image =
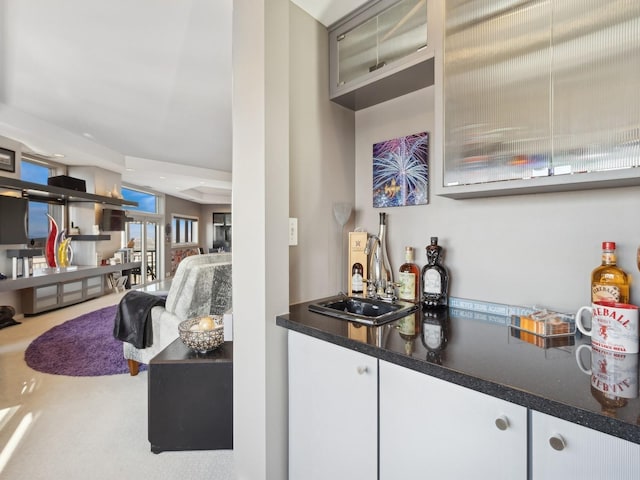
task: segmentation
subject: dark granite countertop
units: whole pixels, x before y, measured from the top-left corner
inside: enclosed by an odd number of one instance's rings
[[[579,346],[590,344],[589,338],[578,333],[574,336],[547,338],[547,347],[541,344],[541,337],[519,335],[520,331],[510,327],[510,317],[454,308],[433,312],[419,311],[406,317],[378,327],[363,326],[308,311],[309,302],[290,306],[289,314],[277,316],[277,325],[397,364],[492,396],[636,443],[640,445],[640,400],[637,395],[638,375],[638,354],[630,355],[599,353]],[[591,382],[591,376],[581,370],[576,360],[576,352],[588,369],[592,355],[597,365],[606,360],[609,373],[624,370],[631,372],[631,379],[623,379],[635,385],[635,392],[630,392],[625,382],[621,380],[604,395],[603,382]],[[610,394],[613,388],[620,389],[620,398]],[[539,345],[529,343],[537,338]]]

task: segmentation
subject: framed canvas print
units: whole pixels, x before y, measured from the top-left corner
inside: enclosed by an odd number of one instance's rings
[[[389,207],[428,204],[428,141],[429,135],[427,131],[373,144],[373,207]]]
[[[0,148],[0,170],[5,171],[11,172],[15,172],[15,152],[4,148]]]

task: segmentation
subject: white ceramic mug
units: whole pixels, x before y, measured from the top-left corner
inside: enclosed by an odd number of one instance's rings
[[[638,354],[619,353],[589,345],[580,345],[576,350],[576,361],[581,371],[590,376],[591,385],[596,389],[606,394],[624,398],[637,398],[639,393],[638,384]],[[585,349],[590,350],[590,366],[588,367],[584,364],[581,352]]]
[[[624,353],[638,353],[639,345],[638,306],[620,303],[602,301],[598,301],[589,306],[583,306],[576,312],[576,326],[583,334],[591,337],[591,344],[599,348]],[[589,310],[591,317],[591,329],[587,330],[582,321],[582,313]]]

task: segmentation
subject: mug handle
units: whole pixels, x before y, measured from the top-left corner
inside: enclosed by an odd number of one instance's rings
[[[586,310],[589,310],[593,315],[592,307],[588,306],[583,306],[577,311],[575,321],[576,325],[580,331],[581,332],[585,335],[587,336],[591,336],[592,332],[591,330],[586,330],[586,329],[582,323],[582,312]]]
[[[585,344],[579,346],[576,350],[575,355],[578,366],[581,371],[586,374],[590,374],[592,373],[592,369],[590,368],[586,368],[583,363],[582,361],[581,354],[580,354],[582,349],[587,348],[591,352],[592,348],[591,345]],[[590,358],[592,358],[591,356],[590,354]]]

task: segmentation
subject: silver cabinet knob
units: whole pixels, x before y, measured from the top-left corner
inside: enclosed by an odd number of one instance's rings
[[[509,425],[510,426],[508,418],[505,416],[500,416],[495,420],[495,424],[498,429],[503,431],[508,429]]]
[[[549,438],[549,443],[552,448],[558,451],[562,451],[566,446],[566,443],[564,439],[561,435],[557,434],[555,434],[555,435]]]
[[[358,366],[357,369],[357,373],[360,375],[362,375],[368,372],[368,367],[366,366]]]

